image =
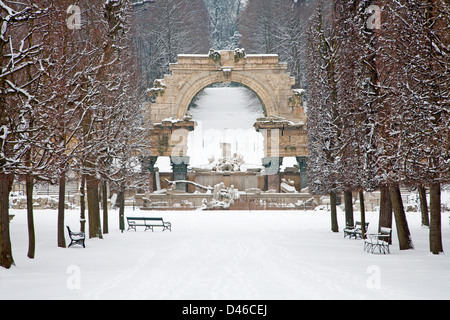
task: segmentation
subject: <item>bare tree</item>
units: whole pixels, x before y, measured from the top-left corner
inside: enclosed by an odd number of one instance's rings
[[[296,86],[303,89],[306,85],[305,80],[306,67],[305,62],[305,31],[312,13],[316,5],[317,1],[304,1],[278,0],[272,1],[254,0],[250,0],[241,11],[239,19],[239,32],[241,36],[240,45],[245,48],[248,53],[255,53],[278,54],[281,60],[288,63],[289,70],[296,79]]]
[[[430,187],[430,251],[436,255],[443,251],[441,235],[440,184],[449,181],[449,98],[447,89],[450,75],[448,67],[450,63],[448,47],[450,40],[448,35],[450,14],[448,4],[442,1],[433,1],[411,1],[406,4],[399,1],[390,2],[384,7],[388,17],[392,17],[386,25],[386,33],[384,45],[385,50],[383,62],[389,70],[385,75],[390,85],[386,92],[391,111],[384,127],[385,135],[384,175],[396,182],[418,187],[426,185]],[[408,45],[414,42],[414,46]]]
[[[339,156],[339,144],[341,125],[341,121],[338,108],[336,61],[338,49],[338,44],[335,37],[333,25],[327,25],[324,15],[324,9],[321,1],[311,19],[311,24],[307,34],[307,57],[308,61],[307,74],[307,81],[309,86],[308,95],[308,141],[310,152],[308,163],[308,177],[311,192],[318,194],[329,194],[331,209],[331,228],[334,233],[339,231],[337,218],[336,199],[336,193],[341,191],[339,181],[339,168],[336,160]]]
[[[76,153],[83,147],[78,139],[78,135],[82,128],[82,124],[86,114],[83,109],[83,104],[85,93],[81,84],[86,67],[85,58],[90,49],[83,37],[82,33],[68,27],[67,23],[68,17],[68,9],[72,5],[72,1],[62,0],[54,1],[48,16],[49,22],[45,29],[44,54],[47,60],[51,62],[45,71],[43,82],[42,99],[46,117],[46,124],[53,144],[52,153],[54,159],[52,169],[47,172],[48,177],[55,181],[59,187],[58,222],[57,242],[59,247],[66,247],[65,238],[65,198],[66,176],[73,168]]]
[[[169,63],[175,63],[178,54],[187,53],[201,54],[206,53],[211,48],[210,29],[208,14],[203,0],[160,0],[133,7],[132,28],[133,44],[138,58],[137,62],[140,68],[140,72],[141,78],[137,85],[141,86],[141,94],[144,95],[145,90],[153,86],[154,80],[163,78],[165,74],[169,73]]]
[[[37,74],[32,66],[37,62],[37,57],[41,48],[40,44],[34,41],[33,34],[35,30],[33,26],[46,12],[45,7],[40,8],[41,2],[31,1],[16,2],[12,1],[0,1],[0,20],[1,24],[0,39],[0,169],[0,266],[10,268],[14,261],[12,254],[11,243],[9,233],[9,196],[15,174],[31,171],[31,152],[37,145],[38,138],[37,129],[33,121],[34,117],[32,105],[36,105],[36,99],[32,92],[35,88]],[[33,256],[32,250],[28,253]]]

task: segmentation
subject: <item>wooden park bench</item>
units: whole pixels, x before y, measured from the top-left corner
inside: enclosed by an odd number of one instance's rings
[[[165,222],[162,218],[140,217],[127,217],[128,228],[127,232],[131,229],[133,229],[137,232],[136,228],[139,227],[145,227],[145,231],[150,230],[154,231],[154,227],[159,227],[163,228],[163,231],[167,230],[171,231],[171,223],[169,222]]]
[[[387,228],[381,227],[380,232],[381,233],[375,234],[366,234],[366,238],[364,242],[364,250],[368,252],[374,253],[375,249],[379,248],[378,249],[380,253],[386,254],[386,253],[390,254],[390,251],[389,246],[391,242],[392,236],[392,230],[391,228]]]
[[[350,240],[353,236],[353,238],[358,239],[358,238],[362,239],[362,226],[361,222],[357,221],[353,227],[348,227],[344,228],[344,238],[348,236],[349,236]],[[365,225],[365,231],[367,232],[369,224],[369,222],[366,222]]]
[[[77,245],[75,244],[82,245],[84,249],[85,247],[85,233],[81,232],[73,232],[71,231],[69,226],[67,226],[68,232],[69,232],[69,236],[71,240],[71,242],[68,247],[70,248],[73,245]]]

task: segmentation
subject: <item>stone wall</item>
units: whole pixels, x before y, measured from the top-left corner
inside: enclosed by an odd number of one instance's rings
[[[253,205],[258,204],[258,209],[295,209],[300,210],[313,209],[321,204],[319,197],[308,194],[286,194],[264,193],[255,192],[257,193],[241,193],[239,201],[245,205],[241,209],[247,210],[256,207]],[[142,210],[171,210],[176,209],[183,210],[191,210],[201,208],[204,198],[208,202],[213,199],[213,194],[200,193],[198,194],[180,194],[160,195],[156,194],[146,195],[140,195],[137,202]]]

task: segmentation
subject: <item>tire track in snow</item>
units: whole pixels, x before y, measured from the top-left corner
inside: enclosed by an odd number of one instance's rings
[[[279,252],[281,260],[285,261],[285,268],[297,275],[292,282],[302,284],[306,292],[307,290],[307,295],[301,294],[304,299],[322,299],[340,297],[343,299],[364,299],[368,297],[361,293],[361,287],[366,285],[366,278],[359,278],[354,274],[334,268],[332,259],[327,263],[323,262],[324,257],[318,257],[323,260],[316,262],[317,256],[306,255],[305,258],[300,260],[293,251],[281,245],[282,242],[272,244],[279,248],[272,251]],[[300,293],[298,289],[297,294]],[[302,254],[300,251],[298,254]]]
[[[102,299],[101,296],[111,290],[117,287],[122,283],[127,280],[129,280],[136,274],[146,266],[151,258],[155,256],[155,252],[148,252],[138,260],[138,263],[132,267],[125,270],[112,279],[108,281],[99,287],[90,291],[90,292],[86,294],[86,298],[96,300]]]
[[[189,252],[189,247],[187,243],[177,241],[173,243],[158,245],[155,240],[154,247],[141,250],[142,255],[137,259],[137,263],[95,289],[92,290],[85,296],[90,299],[101,299],[105,296],[109,296],[109,291],[114,291],[111,296],[116,296],[119,289],[121,296],[125,299],[150,299],[155,298],[170,299],[170,292],[165,292],[166,288],[172,285],[171,281],[173,277],[167,273],[167,266],[177,265],[180,260]]]
[[[248,265],[252,262],[255,250],[251,240],[246,238],[234,237],[236,238],[228,238],[225,245],[225,250],[229,251],[229,247],[236,248],[232,257],[223,257],[214,263],[222,263],[224,269],[221,276],[217,277],[214,285],[211,290],[214,299],[254,299],[257,297],[258,293],[248,273]]]

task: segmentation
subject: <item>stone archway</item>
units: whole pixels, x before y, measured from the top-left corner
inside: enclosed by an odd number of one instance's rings
[[[186,115],[188,106],[194,98],[200,91],[209,86],[216,83],[232,82],[240,84],[252,90],[259,98],[263,106],[266,113],[270,118],[277,115],[276,101],[274,98],[262,83],[257,78],[253,78],[246,74],[233,73],[224,81],[223,74],[217,72],[213,74],[203,74],[193,79],[193,82],[185,86],[185,91],[179,93],[182,95],[176,105],[178,105],[176,117],[178,118],[182,118]]]
[[[153,101],[149,106],[148,119],[151,126],[151,137],[153,144],[151,151],[153,158],[160,156],[169,156],[172,160],[174,172],[185,172],[189,160],[187,156],[187,136],[196,126],[195,122],[186,115],[190,104],[198,92],[215,83],[229,83],[234,82],[244,85],[256,93],[264,107],[267,118],[258,120],[255,124],[255,129],[264,134],[266,143],[265,154],[263,162],[269,175],[277,174],[283,157],[304,157],[308,156],[306,129],[306,117],[303,104],[303,90],[292,90],[295,81],[287,71],[287,64],[279,62],[279,55],[246,55],[242,49],[233,51],[213,51],[205,55],[178,55],[178,62],[170,65],[171,74],[155,82],[154,87],[149,90],[149,94]],[[274,184],[278,183],[276,178]]]

